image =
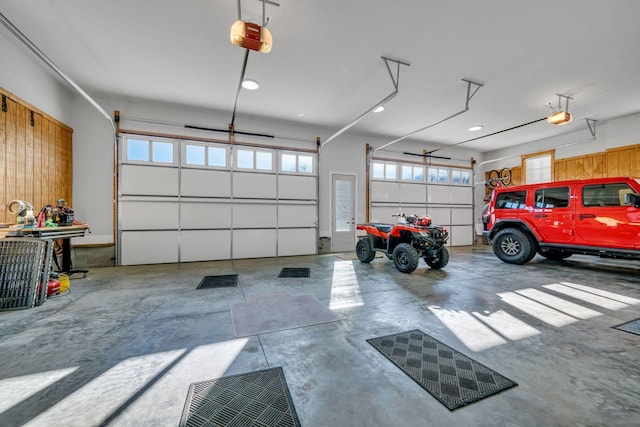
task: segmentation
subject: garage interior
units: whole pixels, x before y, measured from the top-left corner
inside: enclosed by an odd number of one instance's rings
[[[71,239],[73,264],[90,272],[71,275],[70,290],[33,308],[0,311],[0,424],[9,426],[272,425],[333,426],[543,426],[634,426],[640,423],[638,335],[617,327],[640,317],[639,267],[637,262],[576,255],[558,262],[538,256],[526,265],[503,264],[482,241],[480,213],[492,186],[608,176],[640,177],[640,33],[637,2],[540,2],[524,5],[495,0],[487,2],[292,2],[212,0],[192,2],[116,1],[96,3],[3,0],[0,5],[0,45],[4,58],[0,80],[1,224],[17,220],[6,206],[13,199],[28,201],[37,209],[62,197],[89,228],[85,236]],[[369,264],[359,262],[354,251],[360,223],[395,223],[398,213],[426,215],[449,231],[450,262],[442,269],[430,269],[422,259],[415,272],[403,275],[381,253]],[[450,353],[455,373],[440,363],[438,380],[420,382],[392,361],[406,355],[419,334],[424,367],[432,344],[441,358]],[[251,419],[247,394],[215,387],[249,374],[265,375],[282,387],[254,393],[264,410]],[[261,28],[260,43],[271,45],[267,53],[249,48],[230,43],[230,29],[237,20]],[[199,290],[206,277],[231,278],[231,283]],[[392,355],[383,352],[392,335],[397,340]],[[558,114],[573,120],[559,125],[548,118]],[[250,80],[260,87],[251,91],[240,84]],[[473,379],[458,367],[473,366]],[[303,275],[283,278],[289,268]]]

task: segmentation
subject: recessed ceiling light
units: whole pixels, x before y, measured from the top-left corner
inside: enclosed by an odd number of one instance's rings
[[[378,113],[383,111],[385,106],[381,105],[379,106],[373,110],[374,113]]]
[[[468,131],[473,131],[471,132],[480,130],[484,127],[481,125],[475,125],[477,126],[473,126],[468,129]]]
[[[304,117],[305,115],[305,113],[299,113],[298,112],[297,117]]]
[[[259,84],[256,80],[248,78],[245,78],[242,83],[242,87],[248,90],[255,90],[259,88]]]

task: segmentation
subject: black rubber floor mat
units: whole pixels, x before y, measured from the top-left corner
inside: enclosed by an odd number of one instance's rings
[[[238,275],[236,274],[230,274],[232,275],[227,275],[205,276],[200,282],[196,289],[206,289],[222,287],[237,287]]]
[[[305,278],[310,277],[310,268],[282,268],[282,269],[278,277],[281,278]]]
[[[244,374],[229,376],[213,380],[191,384],[180,423],[180,427],[220,426],[268,426],[299,427],[300,425],[281,367],[269,369]]]
[[[634,334],[639,335],[640,335],[640,318],[615,326],[612,328],[616,329]]]
[[[501,375],[419,330],[413,330],[407,332],[366,340],[374,347],[451,411],[517,385],[515,382]]]

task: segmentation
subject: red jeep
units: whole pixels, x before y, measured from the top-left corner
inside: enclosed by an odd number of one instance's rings
[[[531,260],[537,253],[549,259],[560,260],[575,254],[584,254],[610,258],[640,259],[640,179],[623,177],[564,181],[497,188],[493,192],[490,203],[487,236],[491,242],[495,255],[506,263],[523,264]]]

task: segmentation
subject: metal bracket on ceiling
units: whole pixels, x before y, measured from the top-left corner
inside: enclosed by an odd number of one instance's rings
[[[416,134],[453,118],[469,110],[469,103],[472,98],[477,92],[477,91],[485,85],[465,79],[460,79],[467,83],[465,107],[464,109],[445,118],[432,123],[424,127],[409,133],[388,143],[376,148],[372,150],[372,154],[376,151],[382,149]],[[472,92],[472,85],[476,87]]]
[[[593,138],[596,139],[596,126],[597,120],[585,118],[588,128]]]
[[[551,102],[549,102],[549,106],[554,113],[557,112],[562,111],[568,112],[569,99],[570,100],[574,99],[573,98],[569,96],[560,94],[556,94],[558,97],[558,104],[557,111],[551,104]],[[565,101],[565,108],[566,109],[562,110],[562,107],[561,102],[564,97]]]
[[[266,4],[270,4],[270,5],[278,7],[281,6],[277,3],[269,0],[257,0],[261,2],[262,2],[262,27],[266,27],[269,21],[266,16]],[[241,5],[241,0],[237,0],[237,10],[238,20],[242,20]]]
[[[375,104],[370,108],[351,122],[335,133],[323,142],[319,149],[321,149],[328,143],[355,125],[374,110],[380,106],[383,105],[392,99],[398,94],[399,86],[400,65],[410,66],[409,63],[393,59],[383,56],[380,58],[384,60],[395,90],[393,92],[383,99]],[[394,75],[388,62],[392,62],[396,64],[396,74]]]

